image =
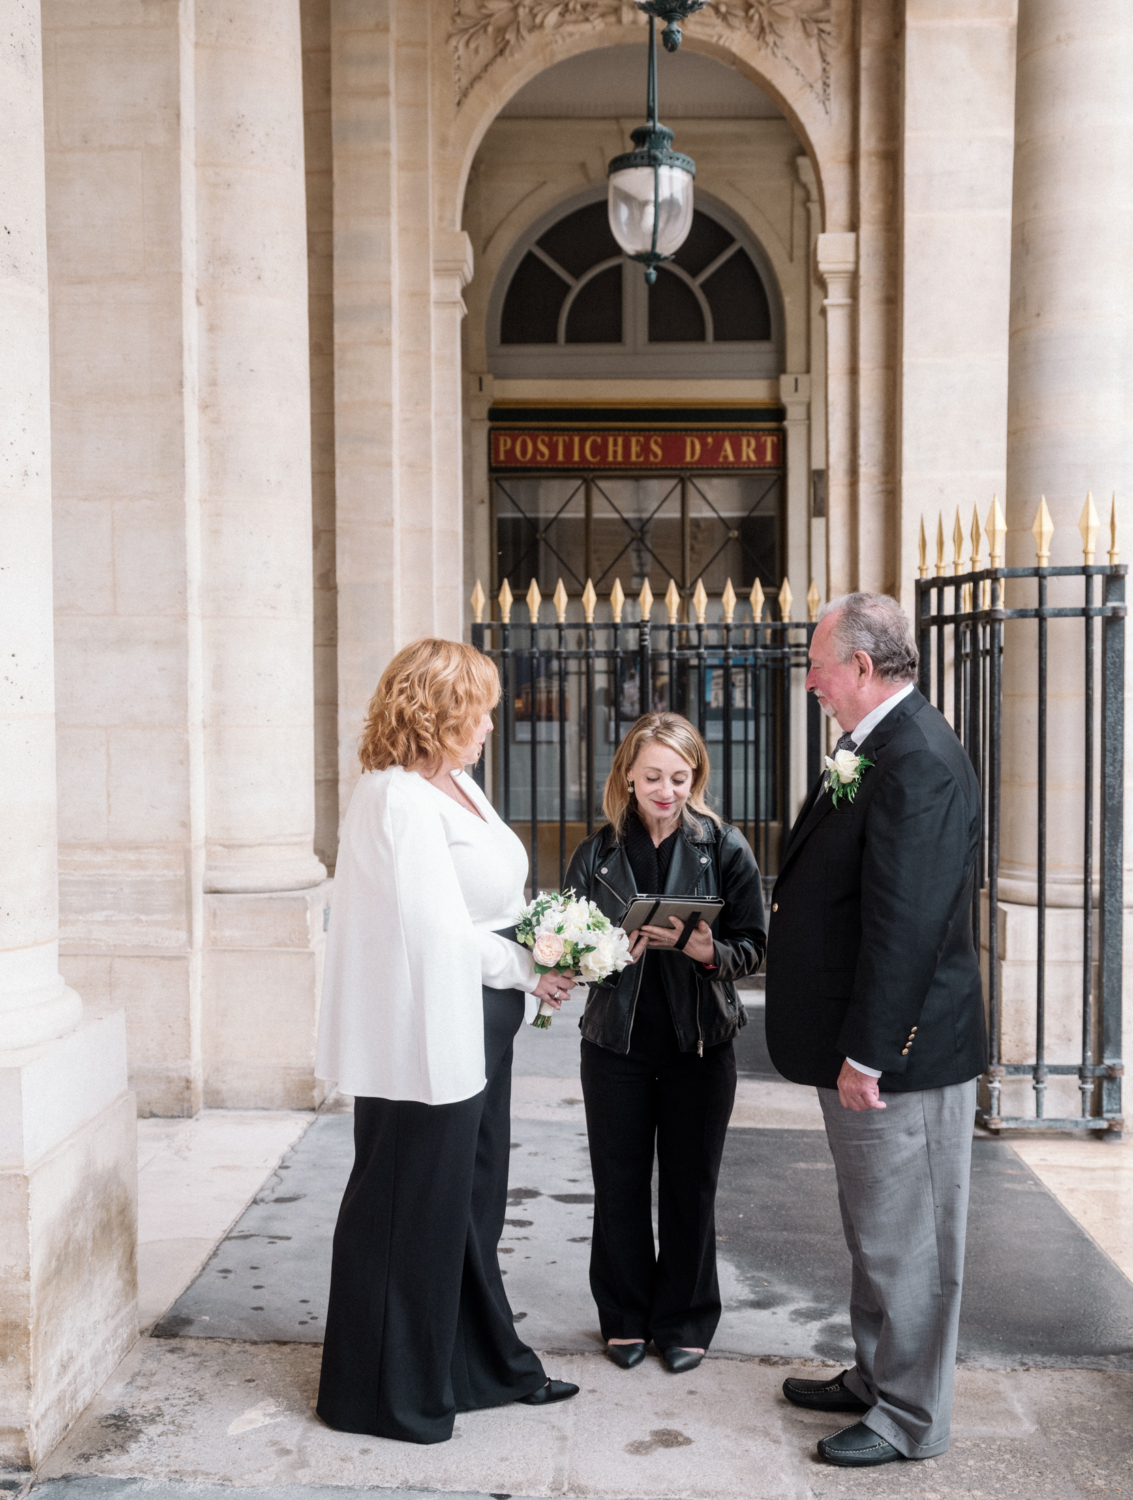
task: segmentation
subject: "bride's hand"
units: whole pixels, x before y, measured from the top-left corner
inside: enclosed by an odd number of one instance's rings
[[[568,999],[572,989],[579,981],[577,976],[571,971],[564,972],[550,972],[542,975],[533,993],[542,1001],[546,1001],[553,1009],[558,1010],[564,1000]]]

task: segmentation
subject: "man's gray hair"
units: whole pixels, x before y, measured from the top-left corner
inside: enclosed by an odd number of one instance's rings
[[[833,637],[843,649],[842,661],[848,661],[857,650],[870,656],[876,676],[883,679],[903,683],[915,680],[918,670],[919,654],[908,618],[896,600],[884,594],[854,592],[831,599],[819,613],[819,620],[836,615],[832,630]]]

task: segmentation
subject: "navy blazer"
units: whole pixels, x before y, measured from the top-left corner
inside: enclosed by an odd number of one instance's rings
[[[945,718],[915,688],[869,735],[857,752],[875,764],[866,769],[854,800],[835,807],[820,778],[789,834],[773,894],[766,960],[766,1024],[769,1052],[778,1070],[793,1082],[834,1088],[845,1057],[881,1071],[880,1089],[901,1092],[936,1088],[968,1080],[984,1071],[987,1059],[983,990],[970,919],[980,830],[980,791],[971,763]]]

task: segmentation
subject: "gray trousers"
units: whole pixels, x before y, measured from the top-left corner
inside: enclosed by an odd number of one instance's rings
[[[844,1232],[852,1260],[850,1315],[856,1361],[844,1384],[872,1408],[861,1420],[908,1458],[930,1458],[949,1447],[977,1080],[938,1089],[881,1095],[887,1110],[854,1112],[842,1106],[836,1089],[817,1089],[837,1176]]]

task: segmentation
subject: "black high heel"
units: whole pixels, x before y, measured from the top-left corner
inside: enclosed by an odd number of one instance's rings
[[[520,1403],[536,1406],[555,1403],[572,1397],[579,1393],[579,1386],[570,1382],[548,1379],[544,1385],[525,1397],[517,1398]]]
[[[680,1347],[674,1347],[660,1351],[662,1359],[667,1369],[672,1373],[683,1373],[696,1368],[702,1361],[704,1357],[703,1353]]]
[[[637,1341],[630,1343],[620,1344],[607,1344],[605,1351],[608,1358],[622,1369],[631,1369],[643,1362],[645,1358],[646,1346],[644,1341]]]

